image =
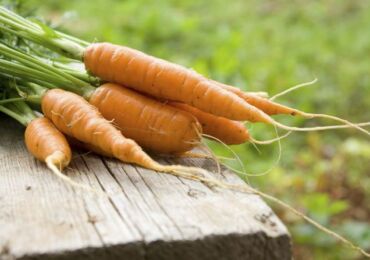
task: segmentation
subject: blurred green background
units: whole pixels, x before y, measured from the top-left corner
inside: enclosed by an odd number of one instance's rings
[[[107,41],[127,45],[157,56],[188,66],[212,78],[252,91],[266,91],[273,95],[291,86],[317,78],[319,83],[289,94],[278,100],[283,103],[308,112],[332,114],[357,122],[370,120],[370,1],[350,1],[338,0],[318,1],[236,0],[227,2],[222,0],[203,1],[195,0],[156,0],[152,1],[138,0],[125,1],[115,0],[82,0],[78,1],[64,0],[23,1],[27,8],[36,9],[36,13],[41,14],[57,26],[61,24],[64,30],[90,41]],[[316,220],[370,250],[370,143],[368,137],[353,130],[332,131],[305,133],[295,133],[282,141],[282,153],[280,162],[276,164],[279,151],[277,144],[259,148],[260,153],[249,144],[232,147],[241,158],[248,173],[252,175],[272,170],[262,176],[247,178],[252,185],[293,205]],[[341,246],[331,238],[307,224],[287,211],[271,204],[291,231],[294,241],[294,252],[296,259],[352,259],[360,257],[348,248]],[[314,126],[334,123],[327,120],[309,120],[287,117],[277,117],[284,123],[297,126]],[[273,128],[254,124],[251,128],[252,135],[261,140],[273,138],[275,133]],[[210,144],[218,155],[231,156],[230,152],[220,145]],[[227,161],[233,167],[242,169],[235,161]]]

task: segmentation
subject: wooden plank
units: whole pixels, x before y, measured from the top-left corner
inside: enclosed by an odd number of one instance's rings
[[[7,117],[0,117],[0,259],[83,259],[91,257],[102,259],[228,259],[291,259],[290,237],[285,227],[272,211],[258,196],[217,189],[212,189],[200,183],[158,173],[91,154],[75,154],[71,167],[64,172],[76,181],[104,191],[110,195],[110,199],[72,188],[50,173],[45,166],[28,155],[23,143],[23,129]],[[175,162],[189,165],[193,165],[207,169],[212,169],[212,162],[208,160],[194,159],[182,159]],[[229,171],[222,171],[227,180],[237,183],[242,181]]]

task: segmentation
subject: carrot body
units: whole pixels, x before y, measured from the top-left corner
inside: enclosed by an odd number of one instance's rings
[[[48,161],[62,169],[68,165],[71,159],[71,150],[67,141],[63,134],[47,119],[47,118],[43,117],[32,120],[28,125],[25,132],[25,141],[28,151],[39,160],[44,162],[48,162]]]
[[[147,97],[132,90],[128,89],[116,84],[106,83],[99,87],[89,99],[90,104],[94,105],[105,118],[112,121],[122,133],[126,137],[135,140],[141,147],[161,153],[181,153],[192,149],[195,145],[200,143],[202,129],[196,118],[190,114],[181,110]]]
[[[261,110],[267,114],[270,115],[283,114],[287,114],[292,115],[299,114],[299,111],[295,109],[279,104],[268,99],[255,94],[251,93],[244,92],[238,88],[217,82],[213,81],[221,87],[237,95],[251,105]]]
[[[250,136],[248,132],[243,123],[216,116],[202,111],[198,109],[182,103],[173,102],[168,103],[173,106],[188,112],[195,116],[198,120],[202,126],[203,132],[208,135],[210,135],[229,145],[236,144],[240,144],[245,142],[249,140]]]
[[[99,113],[97,109],[80,96],[76,94],[59,89],[54,89],[47,92],[42,99],[42,110],[46,117],[50,119],[60,131],[82,142],[92,146],[106,155],[110,155],[124,162],[133,163],[153,170],[165,172],[183,171],[188,170],[191,172],[197,171],[189,167],[173,165],[168,166],[159,164],[146,154],[136,142],[123,136],[119,130],[117,129]]]
[[[136,50],[127,47],[114,45],[107,43],[95,43],[86,48],[84,55],[84,61],[86,69],[95,75],[107,81],[124,85],[137,90],[151,95],[155,97],[189,104],[209,113],[235,120],[248,120],[252,122],[263,122],[270,123],[269,117],[233,93],[224,89],[195,72],[178,65],[148,55]]]
[[[72,137],[68,136],[67,139],[69,144],[74,148],[84,150],[107,157],[115,157],[111,154],[106,153],[99,148],[90,144],[84,143]]]

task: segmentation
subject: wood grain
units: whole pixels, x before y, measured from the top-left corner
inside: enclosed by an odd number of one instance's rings
[[[109,195],[110,199],[73,188],[50,173],[43,164],[37,161],[28,154],[23,143],[23,129],[9,118],[0,116],[0,259],[84,259],[93,257],[97,259],[277,259],[291,259],[290,237],[285,227],[266,204],[256,195],[246,194],[211,188],[197,182],[155,172],[91,154],[76,153],[69,169],[64,172],[76,181],[104,191]],[[193,165],[214,171],[213,161],[201,159],[182,159],[175,162],[187,165]],[[236,175],[224,170],[222,174],[228,181],[237,183],[242,182]],[[162,158],[162,162],[174,162],[167,160]]]

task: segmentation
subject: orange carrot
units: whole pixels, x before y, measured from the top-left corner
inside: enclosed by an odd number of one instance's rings
[[[79,150],[83,150],[104,156],[105,157],[113,157],[112,154],[110,154],[106,153],[99,148],[90,144],[84,143],[72,137],[68,136],[67,135],[67,140],[70,145],[74,148],[78,149]]]
[[[268,123],[280,128],[293,131],[312,131],[329,129],[325,127],[302,128],[286,126],[272,119],[268,114],[284,113],[299,114],[308,118],[326,118],[338,121],[351,127],[370,135],[370,132],[346,120],[331,115],[307,113],[285,107],[264,99],[257,95],[248,93],[242,98],[235,93],[236,92],[243,96],[237,89],[231,88],[210,80],[192,70],[152,56],[128,47],[115,45],[108,43],[98,43],[90,44],[67,35],[55,32],[56,37],[45,37],[42,27],[0,8],[0,12],[4,15],[0,20],[9,27],[11,32],[18,36],[35,42],[60,53],[76,59],[83,60],[86,68],[92,73],[107,81],[121,84],[161,99],[185,103],[212,114],[234,120]],[[9,59],[13,59],[31,68],[24,69],[6,60],[2,60],[4,71],[7,75],[15,69],[17,78],[25,72],[29,78],[33,74],[38,82],[47,78],[48,84],[58,84],[78,93],[87,98],[94,90],[79,78],[81,74],[71,73],[70,68],[68,73],[57,71],[54,67],[43,64],[38,60],[17,51],[3,44],[1,53]],[[45,75],[45,70],[50,70],[53,76]],[[72,87],[66,82],[73,82],[76,86]],[[11,69],[7,68],[10,64],[14,65]]]
[[[135,140],[141,147],[161,153],[180,153],[191,150],[194,146],[200,143],[202,129],[198,121],[195,117],[188,113],[145,96],[134,91],[112,83],[106,83],[96,89],[89,99],[89,103],[97,107],[100,113],[107,119],[112,121],[122,133],[126,137]]]
[[[47,166],[56,176],[74,187],[94,192],[95,193],[102,193],[83,184],[79,184],[66,175],[62,174],[61,170],[68,166],[71,160],[71,149],[64,135],[56,128],[50,120],[44,117],[37,118],[28,123],[25,133],[25,141],[28,151],[36,158],[41,161],[46,163]]]
[[[186,167],[178,165],[162,165],[156,162],[146,154],[136,142],[123,136],[119,130],[118,130],[98,112],[98,110],[84,99],[76,94],[59,89],[54,89],[46,92],[42,99],[42,110],[46,117],[50,119],[60,131],[84,143],[91,145],[95,147],[105,154],[110,155],[124,162],[137,164],[146,168],[158,171],[167,172],[174,174],[198,174],[205,172],[201,169],[192,167]]]
[[[254,106],[269,115],[284,114],[296,115],[299,111],[295,109],[279,104],[257,94],[250,92],[245,92],[236,87],[235,87],[218,82],[217,81],[209,80],[210,81],[218,85],[224,89],[229,91],[237,95],[251,105]]]
[[[83,60],[88,71],[104,80],[111,82],[118,83],[148,94],[158,98],[186,103],[198,108],[209,113],[235,120],[248,120],[252,122],[264,122],[268,123],[271,121],[269,117],[236,95],[211,82],[195,72],[180,66],[127,47],[115,45],[108,43],[95,43],[88,46],[84,53]]]
[[[202,111],[196,108],[190,106],[186,104],[175,102],[169,102],[170,105],[188,112],[196,117],[202,126],[203,132],[208,135],[212,136],[218,139],[224,143],[230,145],[237,144],[241,144],[249,140],[250,140],[250,136],[245,126],[240,122],[231,120],[221,117],[216,116]]]
[[[324,114],[309,113],[295,109],[282,105],[260,96],[253,93],[248,92],[244,92],[239,89],[238,88],[221,83],[211,80],[210,81],[231,92],[234,93],[243,99],[249,104],[254,106],[269,115],[283,114],[298,115],[307,118],[324,118],[329,119],[340,122],[352,128],[355,128],[360,131],[370,136],[370,132],[361,127],[359,124],[355,124],[347,120],[335,116]],[[270,123],[280,128],[293,131],[314,131],[321,130],[338,129],[341,127],[335,126],[327,126],[307,128],[288,127],[277,122],[272,119]],[[316,78],[314,81],[307,83],[301,84],[301,86],[311,84],[316,82]]]
[[[31,121],[28,125],[25,132],[25,141],[27,148],[31,154],[37,158],[37,159],[46,163],[49,165],[54,165],[62,169],[69,165],[71,158],[71,150],[67,141],[63,134],[57,130],[55,126],[45,117],[40,117],[42,118],[37,118]]]
[[[50,120],[44,117],[38,118],[29,106],[24,101],[16,100],[14,93],[10,92],[10,98],[1,100],[2,102],[7,101],[2,105],[0,105],[0,111],[13,118],[26,127],[25,134],[25,143],[28,150],[35,158],[47,164],[47,166],[55,175],[71,185],[76,187],[86,189],[91,191],[91,188],[75,182],[67,176],[61,173],[61,170],[68,166],[71,160],[71,149],[65,137],[53,124]]]
[[[192,70],[181,66],[143,53],[143,52],[123,46],[114,45],[109,43],[95,43],[90,45],[84,50],[83,59],[87,70],[106,81],[119,83],[158,98],[173,101],[179,101],[193,106],[199,109],[212,114],[234,120],[267,123],[283,129],[295,131],[312,131],[325,129],[325,127],[303,128],[286,126],[276,121],[263,111],[262,109],[272,114],[282,111],[282,113],[296,114],[297,113],[308,118],[318,117],[332,119],[348,125],[370,135],[370,132],[346,120],[333,116],[322,114],[316,114],[306,113],[283,106],[267,100],[267,101],[257,95],[251,94],[244,97],[250,101],[248,102],[233,92],[238,92],[236,88],[221,86],[223,85],[208,79]],[[254,107],[250,102],[261,107],[261,108]]]
[[[33,119],[27,126],[25,133],[25,141],[28,151],[36,158],[41,161],[46,163],[47,167],[60,179],[76,188],[83,189],[97,194],[106,195],[105,193],[94,189],[86,185],[78,183],[66,175],[62,174],[61,170],[68,166],[71,160],[71,150],[66,138],[53,124],[50,120],[44,117]]]

